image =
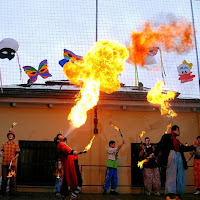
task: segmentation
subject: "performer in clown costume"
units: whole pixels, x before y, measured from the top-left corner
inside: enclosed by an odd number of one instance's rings
[[[57,152],[59,160],[61,161],[64,167],[64,173],[63,180],[60,192],[63,198],[64,197],[70,194],[68,193],[71,192],[71,195],[70,200],[76,200],[77,196],[81,190],[82,186],[82,179],[81,174],[79,169],[78,160],[78,152],[73,150],[66,144],[67,140],[60,132],[54,139],[54,141],[57,145]]]

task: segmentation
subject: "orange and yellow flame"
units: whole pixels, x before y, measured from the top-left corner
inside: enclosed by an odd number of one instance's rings
[[[111,126],[114,127],[118,132],[120,129],[118,127],[112,124]]]
[[[142,138],[143,136],[146,132],[144,131],[143,130],[139,137]]]
[[[129,57],[128,62],[134,65],[134,66],[138,65],[143,66],[145,65],[145,59],[147,58],[149,50],[153,47],[159,47],[166,51],[174,52],[180,54],[184,53],[184,52],[192,50],[194,46],[193,38],[194,38],[193,24],[192,23],[187,21],[188,20],[175,20],[165,24],[163,24],[159,26],[155,27],[154,28],[152,22],[147,22],[144,24],[141,32],[138,32],[134,30],[131,34],[131,43],[126,47],[129,51]]]
[[[149,159],[145,159],[141,161],[138,161],[138,162],[137,166],[140,167],[141,170],[143,167],[143,165],[144,163],[149,161]]]
[[[153,104],[159,104],[161,107],[161,115],[167,114],[168,117],[174,117],[178,115],[170,108],[170,103],[167,101],[174,99],[177,92],[169,91],[166,93],[162,93],[162,89],[163,83],[159,81],[156,84],[155,88],[153,88],[148,92],[147,97],[148,102],[149,102]]]
[[[168,126],[167,124],[167,130],[166,128],[165,134],[167,134],[171,126],[171,122]]]
[[[90,150],[91,147],[94,139],[95,137],[94,135],[93,137],[90,141],[88,145],[85,147],[84,151],[86,151]]]
[[[82,87],[81,91],[76,97],[76,105],[72,108],[70,113],[67,119],[71,120],[73,126],[77,128],[81,126],[86,122],[87,116],[87,111],[93,108],[97,103],[99,99],[99,94],[101,90],[109,94],[116,91],[120,88],[120,83],[118,79],[119,74],[123,72],[125,60],[128,58],[128,51],[125,46],[122,45],[117,42],[105,41],[97,41],[93,47],[87,54],[83,56],[83,60],[74,60],[70,61],[64,65],[63,70],[68,78],[72,83]]]
[[[6,177],[10,178],[14,176],[15,178],[16,175],[15,170],[11,170],[8,174],[8,176]]]

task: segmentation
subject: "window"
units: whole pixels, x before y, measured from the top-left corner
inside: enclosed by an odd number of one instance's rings
[[[55,178],[53,174],[55,169],[56,155],[56,146],[53,142],[47,141],[19,141],[20,151],[21,149],[20,155],[18,161],[18,168],[17,183],[18,185],[39,186],[53,186],[55,183]]]

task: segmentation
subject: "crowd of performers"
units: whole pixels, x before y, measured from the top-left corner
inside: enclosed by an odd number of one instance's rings
[[[141,145],[141,150],[139,154],[139,157],[144,160],[144,186],[146,195],[150,195],[154,189],[156,197],[160,195],[161,180],[160,175],[159,167],[162,166],[166,168],[166,177],[165,188],[166,200],[174,199],[178,200],[182,199],[181,196],[185,190],[186,178],[185,171],[188,167],[187,166],[187,161],[191,159],[194,155],[194,181],[196,190],[195,194],[200,194],[200,136],[197,137],[195,142],[190,146],[182,144],[177,138],[180,134],[180,129],[177,125],[171,126],[171,133],[165,134],[162,137],[159,143],[155,147],[151,145],[149,136],[145,138],[145,144]],[[66,138],[62,134],[58,134],[54,140],[57,145],[57,149],[60,165],[64,170],[62,174],[63,180],[61,188],[56,188],[58,193],[59,189],[62,196],[68,195],[71,190],[71,199],[76,199],[77,195],[81,191],[82,183],[81,172],[80,174],[78,163],[78,153],[66,145]],[[126,141],[123,140],[122,144],[115,148],[115,141],[109,141],[109,147],[107,150],[107,157],[108,157],[106,165],[107,166],[104,185],[103,186],[103,195],[106,195],[109,188],[111,187],[110,192],[111,195],[118,195],[119,193],[115,191],[117,187],[118,183],[117,164],[118,152]],[[184,152],[190,152],[187,160],[185,159]],[[59,167],[56,169],[59,170]]]
[[[180,129],[177,125],[171,126],[171,133],[164,134],[159,142],[155,147],[151,145],[149,136],[145,138],[145,144],[141,145],[141,149],[139,156],[144,162],[143,166],[144,168],[144,186],[146,195],[151,195],[152,189],[155,191],[155,195],[160,196],[160,187],[161,185],[159,167],[161,166],[166,167],[166,177],[165,188],[166,200],[177,199],[175,200],[180,200],[185,190],[186,178],[185,171],[187,168],[187,161],[194,157],[194,162],[193,166],[194,174],[194,182],[196,190],[195,194],[200,196],[200,136],[197,137],[194,143],[190,146],[182,144],[177,138],[180,134]],[[57,147],[57,153],[58,157],[56,165],[57,167],[55,172],[56,180],[56,193],[63,197],[70,195],[70,200],[75,200],[82,189],[82,178],[78,162],[78,152],[70,148],[67,144],[67,139],[60,133],[53,139]],[[16,161],[19,156],[20,150],[18,144],[14,142],[15,134],[13,131],[9,131],[7,135],[8,141],[3,143],[0,154],[3,158],[2,163],[2,179],[1,196],[6,193],[7,180],[10,178],[10,194],[13,195],[16,191],[16,178],[17,174]],[[122,144],[115,148],[115,141],[110,141],[108,150],[107,151],[107,155],[108,159],[106,164],[107,168],[106,172],[105,181],[103,187],[103,194],[106,195],[108,190],[111,186],[110,194],[115,195],[119,193],[115,191],[118,185],[117,164],[118,153],[125,142],[123,138]],[[190,152],[187,160],[185,159],[184,152]]]
[[[168,134],[164,134],[159,142],[156,146],[156,148],[150,144],[150,138],[148,137],[145,138],[145,145],[142,145],[142,149],[138,156],[144,160],[144,186],[146,195],[151,195],[153,188],[155,192],[155,195],[159,196],[160,194],[159,192],[161,184],[160,174],[159,167],[166,169],[165,173],[166,177],[165,186],[165,190],[166,200],[170,200],[173,199],[178,200],[182,199],[181,196],[185,191],[186,179],[185,170],[188,169],[187,164],[188,159],[189,161],[194,155],[194,180],[196,191],[194,194],[200,194],[200,136],[197,137],[195,142],[190,146],[182,144],[177,138],[180,134],[180,129],[177,125],[171,126],[171,133]],[[184,155],[184,152],[190,152],[187,160]]]

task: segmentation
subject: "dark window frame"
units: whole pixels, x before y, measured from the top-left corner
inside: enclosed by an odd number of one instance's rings
[[[56,146],[53,142],[49,141],[37,141],[23,140],[19,140],[20,154],[19,159],[18,157],[17,178],[17,185],[34,186],[54,186],[55,184],[55,177],[53,174],[55,170],[55,163],[57,159],[56,156]]]

